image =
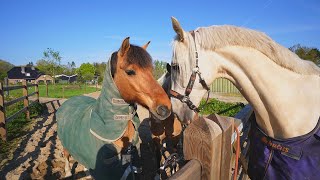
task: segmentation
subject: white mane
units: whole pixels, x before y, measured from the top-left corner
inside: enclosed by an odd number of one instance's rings
[[[314,63],[300,59],[296,54],[292,52],[288,49],[280,45],[274,41],[264,33],[244,28],[226,25],[221,26],[217,26],[203,27],[197,29],[196,38],[197,42],[202,48],[215,51],[220,48],[227,46],[241,46],[253,48],[259,51],[264,54],[280,66],[284,68],[288,69],[294,72],[305,75],[320,75],[320,68],[315,65]],[[183,44],[189,46],[189,52],[183,54],[194,53],[194,42],[193,38],[190,33],[184,31],[184,43],[178,42],[177,37],[174,43],[173,47],[175,51],[183,50],[186,51],[187,49],[181,46]],[[186,62],[185,60],[183,63],[178,63],[181,65]]]

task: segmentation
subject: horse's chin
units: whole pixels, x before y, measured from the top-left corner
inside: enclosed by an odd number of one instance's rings
[[[170,112],[167,116],[162,116],[158,115],[155,111],[150,110],[151,116],[157,123],[159,123],[164,120],[168,118],[171,114]]]

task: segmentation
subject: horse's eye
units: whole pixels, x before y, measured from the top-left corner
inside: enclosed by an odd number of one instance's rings
[[[135,75],[137,73],[133,70],[126,70],[124,71],[128,74],[126,75],[132,76],[130,75]]]
[[[177,63],[173,63],[171,66],[173,70],[178,71],[179,71],[179,65]]]

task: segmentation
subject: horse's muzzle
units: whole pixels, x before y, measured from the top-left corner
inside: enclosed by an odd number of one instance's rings
[[[171,111],[166,107],[168,106],[161,105],[157,107],[156,112],[160,117],[162,117],[167,118],[171,113]]]

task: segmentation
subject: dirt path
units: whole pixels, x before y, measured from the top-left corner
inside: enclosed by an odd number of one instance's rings
[[[32,126],[33,126],[33,130],[29,132],[26,136],[22,137],[21,142],[13,154],[13,158],[7,162],[5,166],[1,170],[0,179],[16,180],[14,179],[61,179],[64,175],[64,161],[62,153],[62,146],[57,136],[57,126],[55,118],[55,112],[64,101],[65,100],[51,100],[45,99],[48,110],[42,117],[34,120]],[[79,164],[75,172],[80,172],[84,169]],[[75,178],[80,178],[81,175],[85,176],[84,172],[83,174],[77,174]]]
[[[40,102],[46,104],[48,111],[40,118],[33,120],[31,131],[26,135],[21,138],[21,142],[17,148],[13,152],[11,159],[5,159],[6,163],[0,171],[0,179],[16,180],[17,179],[61,179],[65,176],[64,167],[63,148],[57,134],[57,126],[55,117],[55,113],[57,110],[66,99],[40,98]],[[143,141],[141,145],[142,150],[141,151],[145,164],[144,164],[146,172],[154,172],[155,166],[155,160],[153,151],[149,145],[151,138],[150,130],[148,120],[144,120],[139,128],[139,132]],[[76,167],[73,171],[73,179],[92,179],[86,176],[82,165],[77,163],[73,160],[71,160],[71,166]],[[99,96],[100,92],[96,92],[86,95],[95,98]],[[148,177],[149,175],[144,176]]]

